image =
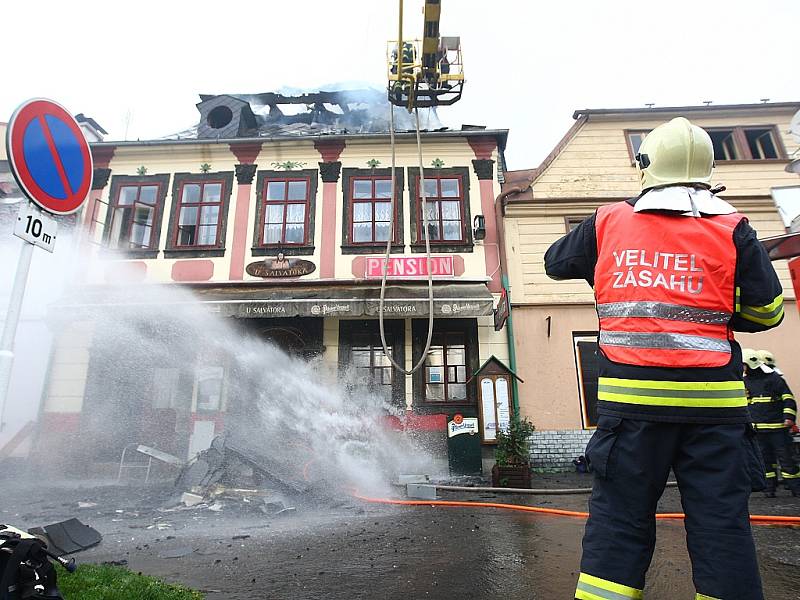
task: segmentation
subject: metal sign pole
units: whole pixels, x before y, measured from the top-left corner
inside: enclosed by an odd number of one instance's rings
[[[14,282],[10,297],[0,345],[0,431],[5,427],[4,417],[7,396],[9,389],[14,356],[14,341],[20,317],[34,247],[33,243],[23,242],[20,253]]]

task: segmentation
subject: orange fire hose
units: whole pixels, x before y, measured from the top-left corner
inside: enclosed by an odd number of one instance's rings
[[[571,517],[587,518],[590,514],[586,512],[501,503],[476,502],[464,501],[444,501],[406,500],[366,497],[357,492],[353,492],[354,497],[363,501],[374,503],[409,506],[475,507],[503,509]],[[765,525],[800,526],[800,516],[754,515],[750,515],[750,523]],[[656,513],[656,519],[684,519],[685,515],[681,513]]]
[[[501,503],[435,500],[408,500],[381,498],[374,498],[362,495],[358,490],[352,489],[348,492],[355,498],[367,502],[372,503],[407,506],[454,507],[470,507],[493,508],[562,516],[582,518],[588,518],[588,512]],[[757,525],[768,525],[792,527],[800,527],[800,516],[762,515],[750,515],[750,522]],[[656,513],[655,518],[661,520],[685,520],[685,513]],[[305,481],[309,481],[309,468],[314,461],[313,457],[303,465],[303,477]]]

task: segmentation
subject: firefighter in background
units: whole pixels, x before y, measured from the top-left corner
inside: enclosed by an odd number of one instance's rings
[[[745,367],[745,384],[747,389],[750,414],[765,463],[767,486],[765,490],[765,496],[772,498],[776,497],[778,463],[786,486],[796,498],[800,495],[800,469],[792,456],[790,431],[796,421],[797,407],[791,391],[783,378],[764,360],[765,352],[748,349],[743,349],[743,360]]]
[[[605,206],[551,246],[545,256],[546,274],[555,279],[585,279],[594,289],[599,322],[598,383],[598,424],[585,452],[595,473],[576,597],[583,600],[642,598],[656,536],[655,513],[671,468],[676,475],[686,516],[685,525],[697,600],[763,600],[763,596],[748,514],[748,500],[752,489],[765,489],[763,465],[749,418],[739,347],[732,331],[758,332],[777,326],[783,318],[782,289],[768,256],[746,219],[712,190],[713,148],[710,135],[681,116],[654,129],[644,141],[637,156],[642,193],[634,199]]]

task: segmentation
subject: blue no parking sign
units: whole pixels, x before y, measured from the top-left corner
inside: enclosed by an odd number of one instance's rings
[[[91,153],[87,142],[78,124],[69,112],[60,105],[52,101],[43,99],[33,99],[24,103],[15,111],[8,125],[6,141],[10,167],[21,189],[29,199],[48,212],[61,215],[70,214],[78,210],[87,198],[91,187],[93,168]]]

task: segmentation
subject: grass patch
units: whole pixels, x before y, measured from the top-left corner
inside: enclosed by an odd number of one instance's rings
[[[86,564],[81,564],[75,573],[69,575],[62,567],[57,567],[58,586],[66,600],[203,600],[203,595],[184,586],[169,584],[154,578],[135,573],[125,568],[121,567]]]

